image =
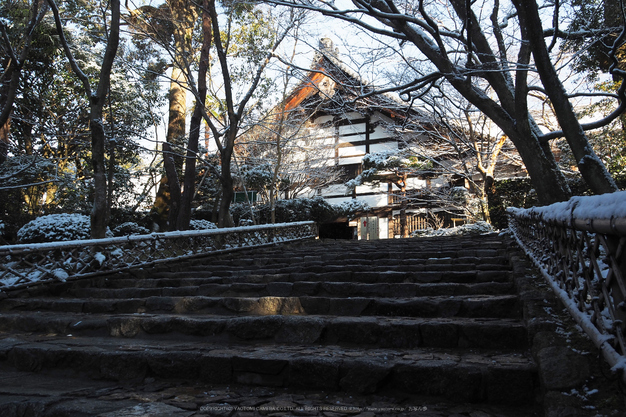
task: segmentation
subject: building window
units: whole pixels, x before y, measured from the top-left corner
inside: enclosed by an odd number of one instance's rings
[[[232,203],[238,203],[247,202],[245,194],[247,194],[245,192],[241,191],[235,191],[233,195],[233,198]],[[247,192],[248,196],[248,200],[252,203],[256,203],[257,201],[257,192],[255,191],[249,191]]]
[[[355,178],[362,173],[362,164],[360,163],[355,163],[357,164],[352,164],[342,165],[341,167],[343,172],[342,173],[342,179],[343,181],[347,181]]]

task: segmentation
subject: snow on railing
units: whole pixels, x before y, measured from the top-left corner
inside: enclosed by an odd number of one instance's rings
[[[601,351],[614,372],[620,373],[626,383],[626,349],[624,336],[626,319],[626,191],[597,196],[575,197],[566,202],[528,209],[508,208],[509,226],[519,244],[534,262],[573,317]]]
[[[221,253],[249,247],[259,247],[317,237],[317,229],[314,221],[217,229],[158,233],[111,238],[62,242],[0,246],[0,290],[25,287],[41,281],[60,281],[151,266],[160,263],[204,256],[210,253]]]

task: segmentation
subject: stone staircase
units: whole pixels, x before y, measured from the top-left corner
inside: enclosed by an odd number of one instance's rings
[[[0,369],[16,381],[36,380],[43,385],[36,399],[11,391],[9,382],[0,379],[0,415],[100,415],[105,417],[131,415],[132,407],[162,407],[149,415],[222,416],[251,415],[418,415],[525,416],[540,415],[535,404],[540,379],[532,359],[520,301],[511,278],[511,264],[502,237],[492,236],[368,241],[317,241],[239,252],[145,270],[15,291],[0,302]],[[77,389],[70,382],[82,381]],[[168,392],[169,396],[147,395]]]

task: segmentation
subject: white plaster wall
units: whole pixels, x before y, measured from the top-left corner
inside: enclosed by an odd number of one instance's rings
[[[392,134],[388,131],[382,126],[376,126],[373,132],[370,133],[370,139],[379,139],[390,138]]]
[[[339,157],[354,156],[364,156],[366,151],[365,145],[361,145],[357,146],[343,147],[338,149],[339,153]]]
[[[426,184],[426,180],[421,179],[417,178],[408,178],[407,181],[407,189],[421,189],[426,188],[427,182]]]
[[[361,156],[355,156],[353,157],[347,157],[339,159],[339,165],[343,165],[360,163],[361,162],[363,157]]]
[[[341,143],[348,143],[367,140],[366,139],[364,135],[355,135],[353,136],[341,136],[338,138],[338,142]]]
[[[343,114],[348,120],[360,119],[364,117],[358,112],[348,112]]]
[[[398,148],[397,142],[394,140],[388,142],[373,144],[370,145],[370,152],[373,153],[379,153],[384,151],[393,150],[397,150]]]
[[[352,200],[351,197],[347,196],[346,197],[342,197],[328,198],[325,200],[330,204],[335,205],[339,205],[345,202]]]
[[[342,184],[334,184],[323,188],[321,194],[322,196],[333,195],[346,195],[346,186]]]
[[[378,195],[358,196],[357,194],[357,199],[366,203],[371,207],[382,207],[387,206],[387,195],[385,194],[376,194]]]
[[[340,136],[341,135],[352,134],[365,132],[366,124],[364,123],[357,123],[359,124],[355,124],[339,126],[338,131]]]
[[[431,180],[431,187],[441,187],[447,185],[448,182],[446,178],[444,177],[438,177]]]
[[[356,191],[357,195],[362,194],[376,192],[386,192],[387,190],[387,184],[379,184],[375,185],[369,184],[364,184],[356,187]]]
[[[321,124],[332,121],[334,116],[330,115],[325,115],[317,118],[314,121],[315,124]]]

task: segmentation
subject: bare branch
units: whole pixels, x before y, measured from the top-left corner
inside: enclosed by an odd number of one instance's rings
[[[60,17],[58,8],[54,0],[47,0],[53,13],[55,23],[61,43],[67,58],[73,71],[82,83],[86,93],[91,101],[92,95],[91,83],[85,73],[81,70],[76,61],[65,36],[63,26]]]

